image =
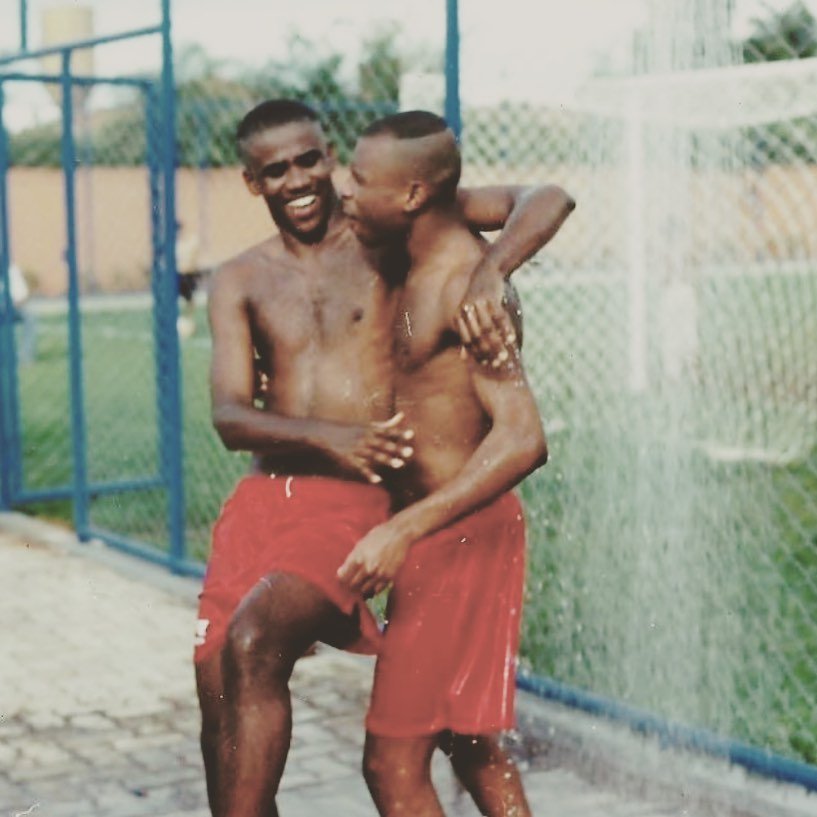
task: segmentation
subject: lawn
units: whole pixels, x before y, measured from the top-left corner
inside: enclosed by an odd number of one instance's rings
[[[522,662],[531,669],[671,718],[817,764],[817,451],[811,375],[814,371],[815,321],[797,279],[792,290],[779,291],[771,301],[757,282],[730,286],[715,280],[706,290],[700,332],[707,341],[700,356],[696,390],[660,388],[641,395],[623,394],[620,385],[627,380],[626,292],[620,282],[540,286],[536,280],[521,280],[527,311],[526,361],[549,429],[552,462],[521,487],[529,520],[529,572]],[[92,482],[149,478],[160,474],[161,439],[149,312],[135,310],[89,313],[83,320],[88,472]],[[213,432],[209,418],[207,330],[200,312],[196,334],[182,344],[185,511],[188,554],[197,561],[206,559],[210,528],[226,495],[247,465],[247,457],[226,452]],[[20,369],[25,487],[37,490],[69,484],[71,460],[66,323],[60,314],[39,317],[37,360]],[[167,500],[161,488],[96,496],[91,507],[91,523],[163,548],[167,540]],[[785,321],[782,340],[770,346],[757,326],[744,318],[759,303],[769,321]],[[32,505],[39,514],[70,520],[68,501]],[[721,457],[723,449],[751,454]],[[746,387],[741,366],[754,374]],[[727,300],[730,312],[715,308]]]

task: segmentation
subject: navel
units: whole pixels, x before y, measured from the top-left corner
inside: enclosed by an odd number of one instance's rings
[[[352,317],[352,322],[360,322],[364,315],[364,310],[362,307],[358,307],[353,310]]]

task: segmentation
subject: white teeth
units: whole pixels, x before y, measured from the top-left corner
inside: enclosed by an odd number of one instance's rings
[[[290,201],[287,206],[298,209],[308,207],[316,201],[317,197],[314,195],[307,195],[291,201]]]

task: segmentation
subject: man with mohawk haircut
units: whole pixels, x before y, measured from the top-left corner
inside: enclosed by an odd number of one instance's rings
[[[524,585],[525,541],[522,508],[510,489],[547,460],[547,446],[535,399],[527,384],[515,341],[521,334],[519,307],[510,308],[509,317],[515,324],[502,366],[483,366],[460,352],[463,339],[479,328],[472,310],[460,311],[474,268],[489,249],[464,220],[456,199],[462,159],[454,136],[443,119],[426,111],[411,111],[384,118],[367,128],[357,142],[343,202],[356,234],[367,247],[406,248],[411,265],[397,301],[394,343],[396,408],[417,431],[412,458],[389,481],[399,511],[367,533],[348,556],[338,573],[348,588],[366,595],[391,584],[383,642],[379,651],[367,724],[364,774],[381,817],[442,817],[443,812],[431,780],[431,756],[438,746],[447,749],[454,769],[482,814],[492,817],[529,817],[530,812],[516,768],[496,735],[514,726],[515,673]]]

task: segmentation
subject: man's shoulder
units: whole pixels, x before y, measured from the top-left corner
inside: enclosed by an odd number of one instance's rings
[[[242,282],[249,283],[260,272],[267,274],[286,267],[286,254],[280,237],[275,236],[243,251],[218,265],[214,273],[214,281],[215,285],[228,279],[233,287]]]
[[[474,234],[465,227],[460,230],[453,231],[443,251],[435,261],[440,264],[440,270],[445,279],[444,289],[455,291],[467,286],[470,282],[474,269],[484,255],[487,249],[487,244],[483,238]]]
[[[437,314],[441,325],[452,327],[458,314],[459,307],[469,287],[474,270],[485,252],[485,241],[466,230],[452,230],[443,244],[437,246],[436,252],[427,259],[427,271],[417,270],[427,283],[430,295],[434,293],[428,300],[429,306]]]

